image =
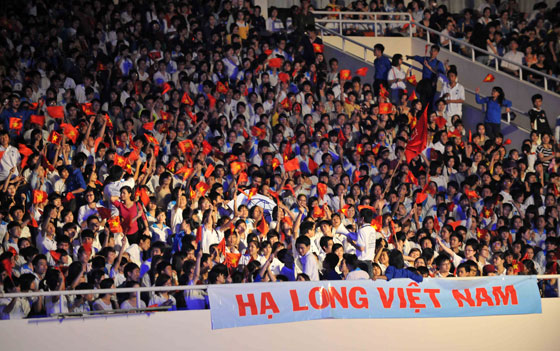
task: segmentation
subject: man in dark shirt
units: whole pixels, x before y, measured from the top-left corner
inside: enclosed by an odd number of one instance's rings
[[[545,111],[541,109],[542,105],[542,101],[543,99],[541,94],[536,94],[532,96],[533,109],[528,112],[530,119],[531,125],[531,129],[536,132],[540,135],[547,134],[552,135],[552,131],[548,122]]]
[[[376,96],[379,95],[380,87],[383,84],[387,89],[388,85],[387,79],[389,71],[391,68],[391,63],[388,58],[384,54],[384,46],[381,44],[376,44],[374,47],[374,54],[376,58],[374,61],[374,66],[375,70],[374,77],[374,91]]]

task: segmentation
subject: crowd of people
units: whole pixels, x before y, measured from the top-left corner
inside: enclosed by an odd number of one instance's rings
[[[424,65],[422,80],[401,69],[402,56],[385,57],[383,45],[376,45],[375,69],[340,66],[336,57],[326,57],[306,0],[298,8],[289,29],[279,30],[274,16],[265,20],[249,1],[121,1],[117,4],[99,1],[5,2],[0,23],[0,76],[2,80],[0,116],[0,268],[2,293],[169,286],[169,291],[140,295],[107,293],[31,298],[0,298],[0,312],[3,320],[65,313],[164,306],[173,309],[199,309],[209,307],[204,290],[173,292],[173,286],[184,285],[319,280],[451,277],[557,273],[560,175],[556,172],[559,154],[538,93],[533,98],[533,131],[520,150],[506,148],[509,143],[492,124],[495,113],[509,106],[502,90],[497,86],[490,97],[477,96],[477,101],[488,105],[486,122],[467,132],[461,120],[464,91],[457,81],[458,70],[437,60],[439,46],[433,46],[426,57],[413,57]],[[425,146],[411,155],[408,142],[421,124],[426,131]],[[557,295],[555,280],[540,283],[544,297]],[[448,77],[441,93],[435,83],[441,75]]]
[[[446,5],[438,5],[436,1],[411,0],[406,7],[403,1],[372,1],[368,4],[364,1],[351,2],[346,6],[340,5],[336,0],[332,0],[325,10],[338,11],[408,13],[415,22],[436,31],[430,32],[419,26],[410,26],[405,23],[378,24],[376,29],[373,24],[346,24],[344,29],[347,34],[372,35],[379,33],[398,36],[403,35],[408,36],[410,29],[414,36],[427,39],[446,48],[451,44],[453,51],[460,53],[469,58],[473,56],[471,47],[462,43],[471,45],[513,62],[499,61],[498,65],[502,71],[517,77],[522,74],[524,79],[541,87],[545,86],[544,77],[534,72],[524,71],[522,67],[528,67],[539,72],[557,77],[560,72],[560,62],[558,58],[560,51],[560,2],[550,9],[545,2],[535,2],[532,12],[526,13],[520,10],[518,2],[514,0],[500,1],[486,0],[474,9],[468,8],[459,13],[450,13]],[[481,51],[475,51],[476,60],[492,67],[496,66],[495,58]],[[560,92],[560,85],[551,79],[546,86],[550,90]],[[356,19],[374,19],[370,14],[347,16]],[[404,16],[392,15],[382,19],[405,20]],[[338,23],[329,23],[327,27],[338,28]],[[447,36],[461,40],[459,42],[451,42]]]

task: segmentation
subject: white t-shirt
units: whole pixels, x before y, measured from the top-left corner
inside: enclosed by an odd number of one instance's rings
[[[362,250],[356,249],[356,254],[359,260],[364,261],[369,261],[373,260],[375,253],[375,242],[377,234],[375,230],[370,224],[366,224],[359,229],[357,233],[357,244],[364,249]]]
[[[304,256],[300,256],[298,260],[301,266],[301,272],[307,274],[311,281],[319,281],[319,272],[317,259],[314,254],[309,250]]]
[[[392,66],[388,74],[388,81],[394,80],[397,79],[405,79],[406,75],[405,71],[394,66]],[[406,86],[404,82],[395,82],[389,87],[392,89],[406,89]]]
[[[446,93],[450,95],[446,99],[453,100],[465,100],[465,94],[464,87],[458,83],[452,88],[449,83],[444,83],[441,93],[442,97]],[[449,115],[449,120],[453,115],[457,115],[462,116],[462,103],[447,103],[445,112],[448,117]]]

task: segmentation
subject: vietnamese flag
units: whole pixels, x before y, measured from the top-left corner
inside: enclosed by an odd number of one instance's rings
[[[198,182],[195,188],[195,189],[199,196],[204,196],[205,193],[209,190],[209,186],[207,183],[203,182]]]
[[[48,200],[48,194],[45,192],[41,190],[38,190],[34,189],[33,192],[33,204],[38,204]]]
[[[364,145],[362,144],[357,144],[356,146],[356,150],[357,152],[360,156],[364,154]]]
[[[223,94],[227,93],[229,90],[228,84],[226,83],[227,84],[222,83],[224,82],[218,81],[216,87],[216,91]]]
[[[347,216],[348,208],[349,210],[350,206],[351,205],[347,204],[343,206],[338,212],[342,213],[345,216]]]
[[[63,134],[75,144],[79,135],[78,131],[73,125],[65,123],[60,124],[60,126],[63,130]]]
[[[171,89],[171,85],[169,83],[165,83],[161,86],[163,87],[162,94],[163,95],[164,95],[170,91]]]
[[[233,268],[238,267],[240,256],[241,258],[241,253],[234,253],[226,252],[225,255],[225,265],[229,268]]]
[[[111,233],[122,233],[123,231],[120,220],[120,217],[118,216],[113,216],[115,217],[111,217],[107,222],[108,226],[109,224],[109,229]]]
[[[494,82],[495,78],[492,74],[489,73],[483,80],[483,82]]]
[[[416,128],[414,128],[412,132],[406,147],[405,152],[406,159],[408,163],[425,149],[427,145],[427,105],[417,124]]]
[[[149,134],[145,133],[144,134],[144,135],[148,143],[155,145],[159,145],[159,143],[155,137]],[[131,142],[131,144],[135,144],[133,143]]]
[[[409,101],[413,101],[417,99],[418,99],[418,97],[416,93],[415,94],[415,90],[413,90],[408,99]]]
[[[9,128],[15,130],[19,132],[22,129],[23,125],[22,121],[20,118],[16,117],[10,117],[9,122]]]
[[[317,186],[317,191],[320,199],[323,200],[325,195],[327,192],[327,185],[324,183],[318,183]]]
[[[47,141],[53,144],[60,145],[60,142],[61,138],[60,134],[53,130],[49,135],[48,139]]]
[[[248,176],[246,172],[241,172],[237,180],[238,184],[247,183],[248,181]]]
[[[312,45],[313,47],[314,53],[323,53],[324,51],[324,45],[322,44],[317,43],[313,43]]]
[[[389,93],[386,89],[384,85],[381,85],[380,88],[379,93],[381,97],[387,98],[389,97]]]
[[[189,167],[186,163],[184,166],[179,169],[175,171],[175,174],[179,174],[184,173],[183,178],[184,179],[186,179],[193,173],[194,169]]]
[[[390,103],[380,103],[379,106],[379,114],[390,114],[392,111],[393,105]]]
[[[280,190],[287,190],[291,192],[294,197],[296,196],[295,191],[292,185],[291,184],[287,184]]]
[[[56,119],[60,119],[64,118],[64,107],[62,106],[48,106],[47,108],[47,112],[51,117]]]
[[[186,154],[190,152],[194,146],[192,140],[188,139],[182,141],[178,143],[179,148],[183,154]]]
[[[237,175],[243,168],[243,164],[241,162],[235,161],[230,163],[231,172],[233,175]]]
[[[280,160],[277,159],[279,158],[274,158],[272,161],[272,167],[274,171],[280,164]]]
[[[288,83],[290,79],[290,78],[289,74],[285,73],[286,72],[282,72],[278,74],[278,78],[281,82],[286,83]]]
[[[206,155],[210,154],[212,151],[212,147],[210,143],[208,141],[204,140],[203,141],[202,145],[203,147],[203,153]]]
[[[114,165],[118,166],[124,169],[125,168],[127,163],[126,158],[120,155],[116,154],[115,153],[114,160]]]
[[[44,126],[45,122],[45,116],[43,115],[31,115],[30,118],[30,122],[34,124],[41,125],[39,126]]]
[[[415,185],[419,185],[418,180],[413,174],[412,171],[409,170],[406,177],[406,181],[407,183],[411,183]]]
[[[510,145],[512,143],[511,138],[510,140],[509,138],[505,140],[503,144],[506,145]]]
[[[363,67],[358,69],[357,69],[355,73],[356,73],[356,75],[364,77],[366,76],[369,68],[367,67]]]
[[[447,122],[445,118],[440,116],[437,116],[435,120],[435,122],[437,126],[439,129],[443,129],[446,125]]]
[[[351,71],[349,69],[345,69],[340,71],[340,79],[343,80],[349,80],[351,77]]]
[[[474,190],[467,189],[466,191],[465,189],[465,194],[469,199],[470,200],[475,200],[479,198],[479,197],[476,191]]]
[[[343,144],[347,142],[348,140],[344,134],[342,130],[343,129],[339,129],[338,136],[338,140],[339,144],[343,145]]]
[[[265,217],[263,217],[260,222],[258,226],[257,225],[257,229],[263,236],[268,234],[269,228],[269,227],[264,218]]]
[[[290,110],[291,108],[291,102],[289,98],[287,97],[281,101],[281,107],[287,110]]]
[[[418,85],[417,84],[416,76],[415,75],[411,75],[406,78],[407,82],[414,86]]]
[[[313,209],[312,213],[312,217],[315,218],[321,218],[325,216],[325,211],[323,207],[315,206]]]
[[[383,227],[383,216],[377,216],[372,220],[371,225],[375,230],[379,232]]]
[[[33,154],[33,150],[30,149],[30,148],[23,144],[18,144],[18,150],[21,155],[29,157],[30,156]]]
[[[148,53],[149,58],[155,61],[160,59],[161,57],[161,53],[158,51],[153,51]]]
[[[308,167],[309,170],[311,174],[315,174],[315,173],[318,168],[318,166],[316,162],[311,158],[309,158]]]
[[[266,137],[266,129],[253,126],[252,128],[251,126],[251,131],[252,135],[258,138]]]
[[[154,126],[154,122],[152,121],[153,122],[148,122],[143,124],[142,128],[149,131],[153,131]]]
[[[427,198],[427,194],[423,192],[418,192],[416,196],[416,204],[420,204],[424,202]]]
[[[300,168],[298,159],[296,158],[294,158],[284,163],[284,168],[286,172],[294,171]]]
[[[95,115],[95,113],[92,109],[92,103],[83,103],[81,106],[82,109],[84,113],[88,116]]]
[[[274,68],[280,68],[282,65],[283,58],[272,58],[268,60],[268,66]]]
[[[182,97],[181,102],[182,103],[184,104],[193,106],[194,104],[194,102],[188,94],[189,93],[185,92]]]
[[[215,168],[213,164],[210,164],[207,168],[206,172],[204,173],[204,177],[207,179],[211,176]]]
[[[111,119],[108,114],[105,114],[106,127],[110,129],[113,129],[113,124]]]
[[[100,62],[98,62],[97,66],[96,71],[104,71],[108,70],[106,66]]]

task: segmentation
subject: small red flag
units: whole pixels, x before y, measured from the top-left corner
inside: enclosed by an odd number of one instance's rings
[[[318,183],[317,186],[317,191],[320,199],[323,200],[325,195],[327,192],[327,185],[324,183]]]
[[[200,182],[196,185],[195,189],[199,196],[204,196],[204,194],[208,191],[209,187],[210,186],[206,183],[204,182]]]
[[[441,129],[445,128],[447,122],[445,118],[440,116],[437,116],[435,120],[435,122],[438,128]]]
[[[284,170],[287,172],[294,171],[300,168],[298,159],[296,158],[294,158],[284,163]]]
[[[38,204],[48,200],[48,194],[45,192],[41,190],[33,190],[33,204]]]
[[[351,71],[349,69],[345,69],[340,71],[340,79],[343,80],[349,80],[351,77]]]
[[[323,44],[314,43],[312,44],[313,48],[313,49],[315,53],[323,53],[324,51],[324,46]]]
[[[282,65],[283,58],[272,58],[268,60],[268,66],[274,68],[280,68]]]
[[[241,172],[238,178],[238,184],[243,184],[248,182],[248,176],[246,172]]]
[[[413,90],[408,99],[409,101],[413,101],[418,99],[418,97],[415,91],[416,90]]]
[[[406,78],[407,82],[414,86],[418,85],[417,84],[416,76],[415,75],[411,75]]]
[[[164,83],[162,86],[163,90],[162,91],[162,95],[164,95],[170,91],[171,89],[171,85],[168,83]]]
[[[123,231],[120,220],[120,217],[118,216],[113,216],[115,217],[111,217],[107,222],[108,223],[110,232],[115,233],[122,233]]]
[[[193,106],[194,104],[194,102],[191,98],[187,92],[185,92],[182,97],[181,101],[184,105],[185,104]]]
[[[30,122],[41,126],[44,126],[45,122],[45,116],[43,115],[31,115],[30,118]]]
[[[47,109],[47,113],[53,118],[60,119],[64,118],[64,107],[62,106],[48,106]]]
[[[243,168],[243,164],[241,162],[235,161],[230,163],[231,172],[233,175],[237,175]]]
[[[281,82],[286,83],[288,83],[290,79],[290,78],[289,74],[285,73],[286,72],[282,72],[278,74],[278,78]]]
[[[223,82],[219,81],[216,86],[216,91],[222,94],[224,94],[228,92],[229,90],[228,84],[226,83],[224,84]]]
[[[206,155],[210,154],[212,151],[212,147],[210,143],[208,141],[204,140],[203,141],[202,145],[203,147],[203,153]]]
[[[315,174],[315,173],[318,168],[318,166],[316,162],[311,158],[309,158],[308,167],[309,170],[311,174]]]
[[[379,106],[379,114],[390,114],[392,111],[393,105],[390,103],[380,103]]]
[[[416,204],[420,204],[424,202],[427,198],[427,194],[423,192],[418,192],[416,198]]]
[[[9,122],[9,128],[15,130],[19,132],[22,129],[23,125],[22,121],[20,118],[16,117],[10,117]]]
[[[357,69],[355,73],[356,73],[356,75],[364,77],[366,76],[369,68],[367,67],[363,67],[358,69]]]
[[[142,127],[144,127],[142,128],[149,131],[153,131],[154,126],[154,122],[146,122],[148,123],[144,123]]]
[[[204,172],[204,177],[207,179],[211,176],[215,168],[213,164],[209,164],[205,173]]]
[[[489,73],[483,80],[483,82],[494,82],[495,78],[492,74]]]
[[[60,134],[53,130],[49,135],[48,139],[47,141],[53,144],[59,145],[60,143],[61,138]]]
[[[70,139],[75,145],[79,134],[78,130],[73,126],[73,125],[65,123],[63,123],[60,125],[63,130],[64,135],[69,139]]]
[[[193,140],[187,139],[180,142],[179,142],[178,146],[182,153],[185,154],[190,153],[194,145],[192,141]]]

